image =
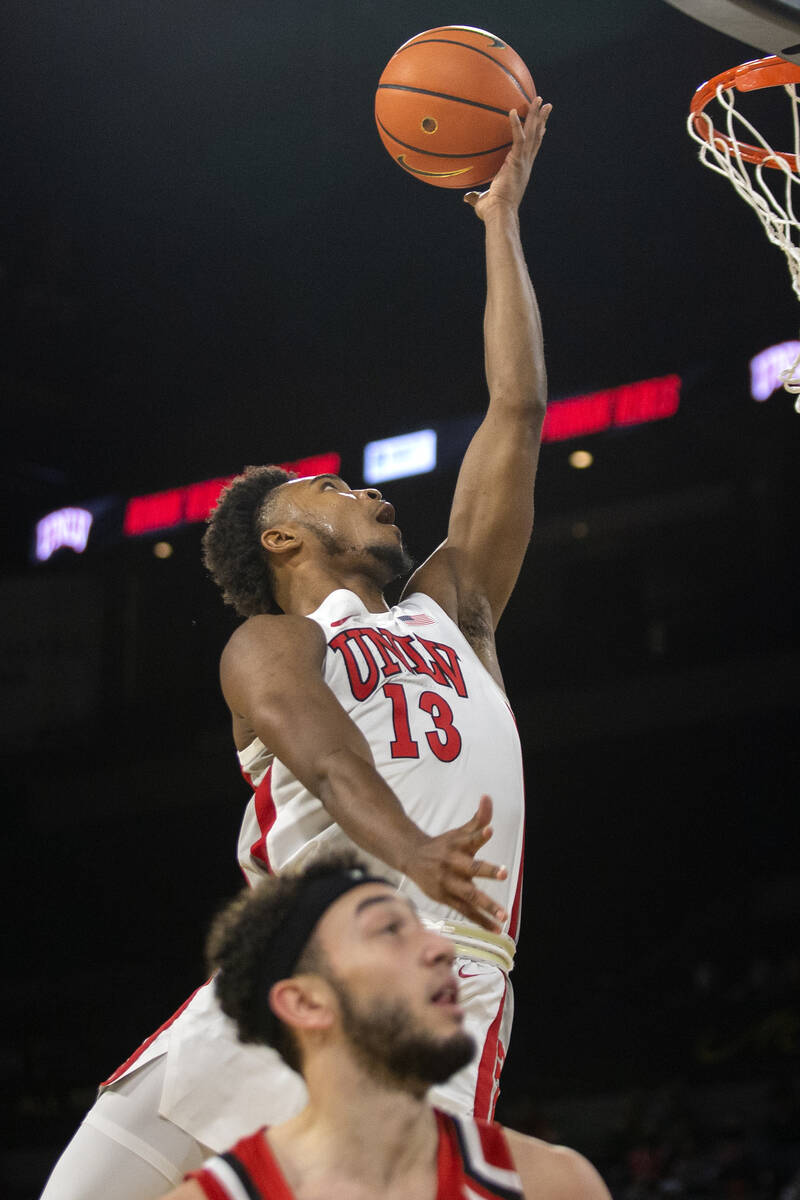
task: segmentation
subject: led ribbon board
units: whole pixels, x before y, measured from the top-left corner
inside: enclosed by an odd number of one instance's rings
[[[221,491],[236,476],[229,476],[195,483],[164,491],[132,498],[127,503],[124,516],[123,531],[126,536],[138,536],[204,520],[214,507]],[[341,463],[340,455],[334,451],[304,458],[293,462],[278,464],[284,469],[302,476],[324,474],[338,474]]]
[[[542,442],[561,441],[604,431],[616,427],[627,427],[673,416],[679,407],[681,380],[677,374],[632,383],[605,390],[552,402],[548,407],[542,434]]]

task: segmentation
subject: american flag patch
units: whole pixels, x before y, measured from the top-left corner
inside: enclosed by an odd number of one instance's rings
[[[424,626],[434,624],[435,622],[434,618],[424,613],[413,615],[400,615],[399,620],[407,624],[417,626]]]

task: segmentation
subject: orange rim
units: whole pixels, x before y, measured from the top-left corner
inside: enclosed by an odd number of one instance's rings
[[[744,92],[796,83],[800,83],[800,66],[777,56],[771,56],[751,61],[725,71],[706,82],[697,89],[690,106],[690,114],[693,127],[700,138],[712,145],[724,149],[748,162],[779,169],[779,165],[775,160],[780,159],[794,172],[800,172],[800,164],[795,154],[779,151],[770,152],[761,147],[731,138],[715,129],[710,116],[704,112],[707,105],[715,97],[719,88]]]

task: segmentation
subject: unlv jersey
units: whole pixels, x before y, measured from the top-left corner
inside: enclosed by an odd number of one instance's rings
[[[435,835],[464,823],[473,815],[482,793],[493,797],[493,833],[485,855],[508,869],[507,881],[480,880],[511,915],[504,935],[465,925],[463,916],[426,898],[410,881],[395,876],[401,889],[414,897],[423,920],[450,936],[454,946],[466,1029],[476,1038],[477,1058],[432,1093],[437,1104],[456,1112],[488,1117],[493,1113],[513,1015],[510,971],[518,922],[523,824],[522,757],[513,716],[504,696],[454,623],[428,596],[417,593],[386,613],[370,614],[352,591],[336,590],[313,615],[328,640],[323,677],[368,740],[377,767],[410,816],[427,833]],[[239,1043],[233,1023],[219,1009],[212,984],[206,984],[103,1084],[107,1088],[155,1058],[166,1057],[159,1113],[214,1150],[233,1144],[258,1121],[277,1124],[300,1110],[305,1102],[305,1086],[270,1047]],[[255,792],[247,808],[239,842],[239,859],[249,881],[255,883],[266,873],[301,861],[311,848],[352,845],[320,804],[257,739],[238,756]],[[378,873],[392,875],[382,863]]]
[[[434,1109],[439,1133],[437,1160],[437,1200],[524,1200],[521,1181],[517,1173],[502,1129],[499,1125],[467,1118],[454,1118]],[[294,1200],[294,1196],[271,1151],[263,1129],[241,1140],[230,1151],[206,1161],[202,1168],[186,1176],[198,1182],[209,1200]]]
[[[515,722],[508,702],[455,623],[429,596],[417,592],[386,612],[370,613],[355,593],[338,588],[310,616],[322,629],[328,642],[322,677],[368,741],[377,770],[396,794],[410,819],[432,837],[460,826],[472,817],[483,793],[493,800],[492,836],[484,856],[509,870],[506,881],[480,880],[482,886],[511,914],[504,932],[517,936],[524,811],[522,760]],[[239,836],[239,861],[247,879],[254,883],[263,872],[279,871],[289,864],[299,864],[311,850],[353,845],[320,803],[257,738],[239,754],[241,769],[254,789]],[[430,921],[463,922],[464,916],[429,899],[409,879],[393,878]],[[372,860],[372,866],[391,877],[385,865]]]

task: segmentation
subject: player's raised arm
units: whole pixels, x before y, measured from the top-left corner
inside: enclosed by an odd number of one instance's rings
[[[520,239],[518,212],[552,107],[536,97],[523,126],[516,112],[511,113],[513,145],[500,171],[486,193],[470,193],[465,197],[485,225],[487,296],[484,322],[485,364],[489,395],[488,410],[468,449],[458,476],[446,541],[414,575],[407,590],[427,591],[464,627],[478,617],[496,627],[516,581],[530,537],[533,520],[533,490],[546,403],[546,383],[541,322]]]
[[[475,886],[475,878],[505,878],[505,869],[475,857],[490,836],[491,801],[482,796],[473,817],[462,826],[434,838],[424,833],[407,817],[401,804],[375,768],[368,743],[320,674],[326,647],[323,631],[305,616],[262,616],[253,617],[237,630],[221,656],[221,687],[235,719],[245,720],[259,738],[311,793],[319,798],[336,823],[361,848],[412,879],[431,898],[454,909],[484,928],[498,931],[507,915],[501,906]]]

